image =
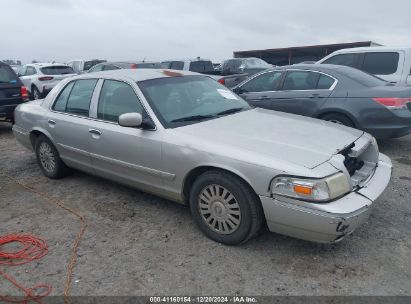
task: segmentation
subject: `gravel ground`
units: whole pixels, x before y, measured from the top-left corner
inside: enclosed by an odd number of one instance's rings
[[[411,136],[380,142],[380,150],[391,157],[395,169],[391,184],[378,202],[367,224],[339,244],[325,245],[311,243],[267,232],[241,246],[231,247],[218,244],[205,237],[194,224],[186,207],[95,177],[78,172],[62,180],[51,180],[44,177],[36,163],[34,154],[26,150],[15,141],[9,125],[0,125],[0,169],[20,181],[53,197],[63,200],[66,205],[77,210],[86,217],[89,225],[79,247],[77,264],[74,271],[71,295],[297,295],[411,295],[411,209],[409,192],[411,188]],[[28,191],[5,176],[0,175],[0,235],[17,232],[30,233],[46,239],[49,245],[49,254],[40,260],[22,266],[1,268],[26,287],[42,283],[51,284],[54,296],[63,294],[67,265],[73,241],[81,226],[77,218],[43,198]],[[3,279],[0,283],[0,292],[7,290],[13,294],[19,293]]]

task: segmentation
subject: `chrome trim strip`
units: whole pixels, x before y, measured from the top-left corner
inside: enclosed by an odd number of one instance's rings
[[[322,74],[331,78],[335,81],[329,89],[321,89],[301,90],[285,90],[271,91],[251,92],[244,92],[247,93],[253,93],[274,92],[294,92],[315,91],[333,91],[337,85],[339,81],[335,77],[328,74],[324,72],[316,70],[306,69],[289,68],[289,69],[268,70],[256,74],[236,86],[237,87],[241,87],[253,79],[259,76],[267,73],[278,72],[283,72],[287,73],[289,71],[304,71],[317,73]]]
[[[86,151],[79,149],[69,146],[68,146],[60,143],[56,144],[62,148],[69,150],[73,152],[75,152],[86,156],[90,156],[90,153]]]
[[[168,181],[172,181],[175,179],[176,175],[171,173],[165,172],[158,170],[142,166],[129,163],[115,159],[92,153],[79,149],[62,144],[57,144],[61,147],[71,151],[97,159],[128,168],[141,172],[141,173],[159,177],[163,178]]]
[[[117,165],[132,169],[140,172],[146,174],[154,176],[161,177],[167,180],[168,181],[173,181],[176,176],[176,175],[171,173],[165,172],[158,170],[142,166],[129,163],[119,160],[92,153],[90,153],[90,157],[97,159],[111,163]]]

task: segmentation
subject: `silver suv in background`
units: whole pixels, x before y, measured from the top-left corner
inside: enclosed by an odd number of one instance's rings
[[[21,67],[18,73],[19,77],[28,91],[29,95],[32,99],[40,99],[45,97],[51,90],[55,85],[63,79],[76,75],[72,68],[64,64],[54,63],[36,63],[34,64],[27,64]]]
[[[104,62],[106,62],[106,60],[93,59],[89,60],[83,59],[74,59],[76,60],[71,60],[66,64],[68,65],[73,68],[73,69],[77,74],[81,74],[86,72],[93,67],[98,64]]]
[[[320,64],[328,64],[343,65],[353,67],[374,75],[394,84],[399,85],[411,85],[411,48],[370,47],[362,47],[360,48],[356,48],[344,49],[336,51],[317,62]]]

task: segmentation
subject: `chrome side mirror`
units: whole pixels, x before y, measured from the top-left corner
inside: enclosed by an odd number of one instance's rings
[[[121,115],[120,115],[118,119],[118,122],[120,126],[127,127],[139,127],[142,125],[143,119],[141,114],[139,113],[125,113]]]

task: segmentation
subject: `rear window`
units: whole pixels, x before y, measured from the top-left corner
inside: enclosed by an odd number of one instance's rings
[[[0,83],[16,83],[17,81],[17,77],[15,73],[14,73],[12,69],[5,65],[0,65]]]
[[[370,53],[365,53],[364,58],[362,69],[363,70],[369,73],[379,75],[387,75],[394,74],[397,70],[399,58],[399,53],[395,52],[372,52]]]
[[[194,61],[190,63],[190,67],[189,69],[190,71],[202,73],[214,71],[214,69],[213,65],[211,61]]]
[[[94,66],[100,63],[105,62],[107,61],[103,60],[89,60],[91,61],[86,61],[84,64],[84,71],[86,71],[93,67]]]
[[[387,82],[384,80],[375,76],[354,68],[346,67],[341,67],[335,70],[337,71],[337,72],[363,85],[368,87],[383,86],[387,85]]]
[[[67,66],[51,66],[47,67],[44,67],[40,68],[41,72],[46,75],[54,75],[69,74],[73,74],[75,73],[73,69],[71,67]]]

